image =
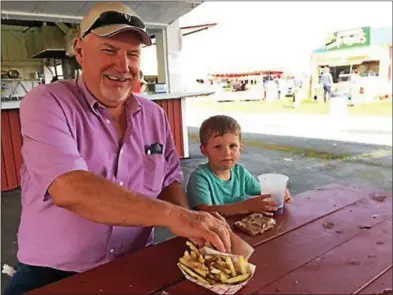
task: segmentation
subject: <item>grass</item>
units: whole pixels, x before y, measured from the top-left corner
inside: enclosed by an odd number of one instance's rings
[[[353,107],[352,106],[349,110],[350,115],[360,116],[366,115],[379,116],[387,116],[391,117],[392,115],[392,102],[391,100],[389,101],[379,101],[367,104],[363,104]]]
[[[192,107],[205,109],[207,108],[214,111],[227,112],[237,112],[253,114],[274,113],[310,114],[329,114],[330,103],[316,102],[309,100],[303,100],[298,107],[295,108],[291,98],[287,98],[282,100],[276,100],[271,102],[261,101],[236,101],[230,102],[202,101],[194,101]],[[392,116],[392,100],[385,100],[383,101],[378,101],[351,106],[348,109],[350,115],[355,116]]]

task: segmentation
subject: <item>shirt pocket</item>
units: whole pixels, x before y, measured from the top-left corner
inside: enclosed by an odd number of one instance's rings
[[[144,155],[144,186],[149,190],[156,193],[161,191],[165,175],[165,159],[163,154],[151,154],[149,155]]]

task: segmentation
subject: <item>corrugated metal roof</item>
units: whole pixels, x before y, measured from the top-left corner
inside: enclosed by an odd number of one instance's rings
[[[73,23],[79,23],[81,19],[96,2],[94,1],[8,1],[1,1],[1,14],[2,18],[29,20],[50,21],[59,21]],[[127,5],[131,7],[144,21],[148,27],[163,26],[170,24],[202,3],[204,1],[122,1]]]

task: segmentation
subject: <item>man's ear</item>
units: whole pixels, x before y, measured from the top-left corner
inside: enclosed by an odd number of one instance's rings
[[[200,150],[203,156],[207,157],[207,154],[206,149],[204,145],[200,144]]]
[[[240,142],[239,152],[242,152],[243,148],[243,142]]]
[[[73,41],[73,46],[75,57],[79,64],[82,66],[82,59],[83,53],[82,44],[83,40],[79,37],[75,37]]]

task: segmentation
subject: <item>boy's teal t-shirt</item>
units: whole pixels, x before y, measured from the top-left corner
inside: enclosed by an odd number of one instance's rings
[[[250,196],[261,195],[261,190],[258,180],[247,171],[242,164],[237,163],[231,170],[231,177],[229,181],[225,181],[218,178],[206,163],[198,166],[196,170],[191,173],[187,187],[187,196],[191,209],[203,204],[210,205],[218,205],[229,204],[245,200]]]

